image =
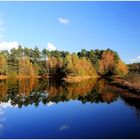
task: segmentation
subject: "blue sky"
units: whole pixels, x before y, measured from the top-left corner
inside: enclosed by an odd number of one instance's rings
[[[127,63],[134,61],[140,61],[140,2],[46,2],[41,2],[0,2],[0,43],[5,42],[12,42],[16,43],[17,42],[23,46],[29,47],[33,48],[33,47],[37,46],[41,49],[46,48],[48,43],[55,47],[59,50],[66,50],[72,52],[79,51],[83,48],[88,50],[93,49],[105,49],[109,48],[114,50],[118,52],[121,58]]]

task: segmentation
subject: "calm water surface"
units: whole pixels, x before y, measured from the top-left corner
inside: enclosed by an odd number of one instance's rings
[[[49,81],[30,79],[28,80],[17,81],[15,80],[1,81],[0,84],[0,138],[140,138],[140,96],[133,93],[128,92],[127,90],[121,89],[111,85],[107,81],[103,80],[93,80],[70,84],[66,83],[58,83]]]

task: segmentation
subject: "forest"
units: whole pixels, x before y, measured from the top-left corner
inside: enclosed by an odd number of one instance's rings
[[[61,79],[71,77],[96,77],[103,76],[101,77],[116,75],[114,76],[124,77],[128,72],[128,68],[126,64],[121,60],[117,52],[114,51],[109,49],[105,50],[97,50],[99,49],[93,50],[88,51],[84,49],[83,49],[79,52],[69,53],[71,52],[65,51],[60,51],[56,50],[54,51],[50,51],[46,49],[40,51],[37,46],[33,49],[25,47],[23,48],[19,45],[18,49],[14,49],[14,48],[9,51],[5,50],[0,51],[0,79],[15,78],[19,79],[22,78],[39,77]]]

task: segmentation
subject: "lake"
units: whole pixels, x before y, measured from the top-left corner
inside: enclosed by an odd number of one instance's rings
[[[135,94],[123,89],[116,87],[112,85],[107,81],[102,79],[97,81],[96,79],[83,81],[79,83],[71,83],[57,82],[49,81],[41,79],[40,80],[36,79],[21,80],[19,81],[12,79],[13,80],[0,81],[0,138],[67,138],[110,138],[140,138],[140,95]]]

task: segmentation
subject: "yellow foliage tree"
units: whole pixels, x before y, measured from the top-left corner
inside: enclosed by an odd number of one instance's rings
[[[0,75],[7,75],[7,62],[6,58],[2,55],[0,55]]]
[[[35,68],[31,62],[30,61],[28,57],[23,57],[19,59],[19,76],[24,76],[22,77],[27,76],[33,77],[37,75],[36,74]]]
[[[87,59],[84,57],[79,58],[76,54],[72,54],[74,55],[69,55],[66,57],[67,65],[67,69],[70,75],[75,76],[79,76],[77,75],[82,76],[97,76],[97,74],[92,64],[89,59]]]
[[[128,73],[128,68],[125,63],[120,60],[116,63],[115,68],[115,74],[123,77],[124,76]]]

